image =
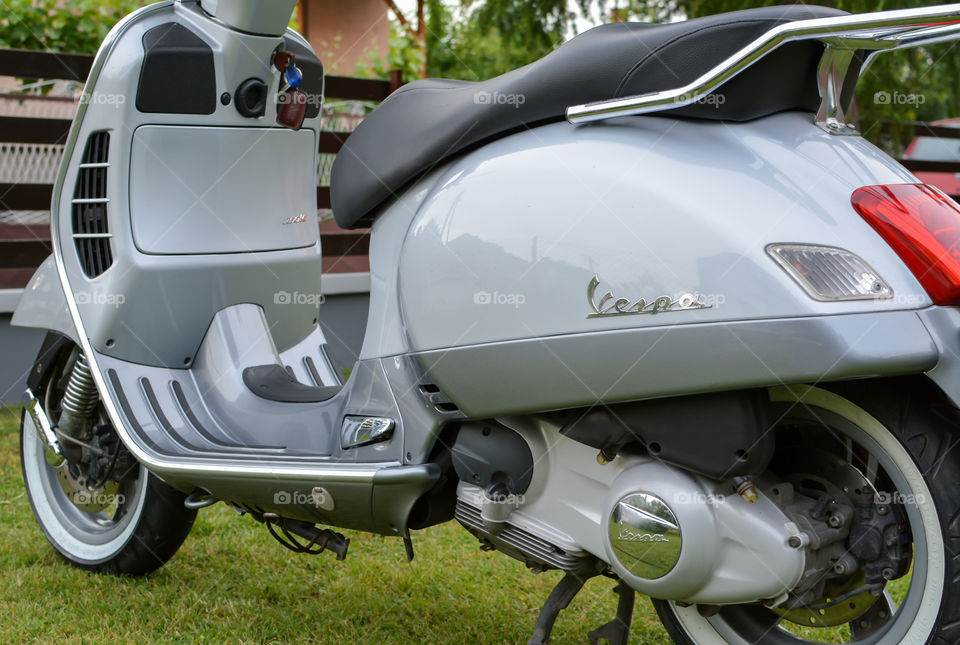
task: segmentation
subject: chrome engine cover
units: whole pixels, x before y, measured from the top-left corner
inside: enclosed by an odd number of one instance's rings
[[[610,516],[608,536],[610,541],[612,554],[618,563],[637,577],[644,579],[659,579],[670,573],[679,561],[682,550],[682,532],[675,515],[665,501],[654,495],[646,493],[631,493],[619,499]]]
[[[620,456],[604,466],[597,462],[596,451],[564,436],[547,420],[530,417],[512,417],[499,420],[521,434],[529,442],[536,466],[531,485],[504,520],[504,526],[546,542],[568,554],[589,554],[604,562],[633,589],[655,598],[706,604],[734,604],[778,598],[799,583],[805,567],[805,550],[789,547],[788,540],[799,532],[795,524],[764,494],[752,505],[735,493],[730,483],[708,480],[643,456]],[[483,495],[479,487],[461,482],[458,493],[461,502],[477,508]],[[469,528],[482,537],[486,529],[477,518]],[[543,561],[530,551],[530,560]],[[513,547],[522,547],[519,541],[511,540]],[[498,537],[490,532],[492,544]]]
[[[656,598],[708,604],[730,604],[777,598],[798,583],[804,571],[805,552],[789,546],[788,540],[799,532],[796,526],[766,495],[751,504],[735,493],[729,483],[707,480],[649,459],[619,457],[630,464],[612,481],[603,506],[605,523],[600,532],[603,537],[603,558],[620,577],[636,590]]]

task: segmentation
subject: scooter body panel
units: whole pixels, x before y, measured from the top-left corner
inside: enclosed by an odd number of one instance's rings
[[[320,116],[306,119],[300,132],[264,127],[275,122],[278,75],[269,65],[274,49],[282,45],[308,47],[292,30],[280,38],[239,34],[206,17],[195,3],[154,4],[132,15],[114,29],[97,58],[87,86],[88,101],[77,117],[62,172],[61,189],[53,201],[55,238],[60,241],[64,269],[76,298],[85,331],[96,351],[123,361],[174,368],[190,365],[216,312],[241,301],[262,306],[279,349],[286,350],[306,338],[315,328],[321,290],[314,173]],[[208,89],[215,105],[211,114],[150,113],[138,110],[138,88],[145,56],[144,36],[155,28],[165,29],[176,23],[204,42],[213,57],[216,85]],[[85,145],[98,131],[110,134],[105,196],[113,264],[99,275],[91,276],[84,270],[74,244],[73,202]],[[259,120],[239,114],[234,97],[225,106],[220,94],[232,94],[245,79],[257,77],[268,85],[265,113]],[[167,87],[164,91],[198,92],[190,85]],[[288,164],[298,169],[294,174],[285,171]]]
[[[404,427],[381,361],[358,364],[348,385],[330,400],[309,404],[286,404],[259,398],[241,382],[244,368],[267,362],[284,366],[302,383],[328,387],[341,382],[323,350],[325,340],[316,323],[320,298],[320,248],[317,239],[314,174],[320,107],[299,132],[261,126],[276,120],[276,104],[268,99],[262,120],[244,117],[222,99],[211,115],[142,113],[134,103],[144,54],[143,38],[151,29],[180,24],[207,43],[214,55],[218,91],[230,92],[253,73],[268,84],[268,97],[277,93],[277,74],[267,63],[281,44],[310,52],[305,40],[291,31],[276,39],[234,32],[204,16],[194,3],[165,2],[134,12],[112,30],[94,61],[86,89],[88,99],[81,106],[68,140],[51,207],[54,256],[38,273],[19,308],[18,323],[66,332],[83,347],[106,409],[123,442],[139,462],[184,492],[202,489],[241,508],[389,534],[403,534],[411,506],[439,477],[437,466],[403,463]],[[248,139],[251,131],[257,135],[253,149],[275,138],[281,148],[294,135],[298,144],[278,165],[302,166],[299,173],[278,175],[269,169],[257,178],[248,167],[228,182],[236,191],[278,197],[276,206],[261,215],[276,226],[266,250],[258,250],[257,226],[234,233],[225,213],[211,213],[205,197],[248,210],[233,222],[249,224],[254,214],[238,195],[217,196],[216,184],[244,158],[223,160],[223,151],[204,151],[198,157],[223,162],[199,180],[193,177],[170,188],[171,196],[150,188],[149,198],[131,197],[131,189],[149,185],[150,177],[131,177],[127,170],[135,165],[146,174],[159,171],[147,145],[135,144],[138,132],[159,129],[176,135],[158,140],[161,148],[194,132],[202,139],[212,128]],[[113,263],[95,278],[84,272],[73,226],[77,184],[87,140],[97,132],[109,133],[105,181],[107,218]],[[344,452],[339,442],[341,418],[348,414],[369,414],[371,409],[398,420],[393,440]],[[195,198],[206,230],[224,223],[225,240],[190,240],[189,212],[171,216],[169,206],[194,207],[184,192]],[[311,495],[320,484],[331,508],[319,510]],[[192,254],[174,253],[165,234],[185,244]],[[166,228],[136,221],[151,218],[166,219]],[[176,148],[171,152],[188,165],[195,161]],[[72,325],[66,325],[55,309],[68,312]],[[212,189],[195,196],[206,180]],[[404,371],[417,365],[400,362]]]
[[[921,308],[931,304],[923,289],[895,253],[850,206],[852,191],[864,185],[916,182],[912,175],[862,138],[831,136],[814,125],[809,114],[787,113],[743,124],[714,123],[647,117],[579,128],[563,123],[521,132],[476,150],[448,168],[413,221],[402,252],[399,281],[402,309],[412,352],[556,335],[713,322],[846,314]],[[892,286],[895,298],[821,303],[809,297],[766,253],[768,243],[836,245],[861,256]],[[706,308],[647,315],[593,317],[587,287],[595,274],[599,278],[594,303],[608,291],[631,302],[689,293],[701,296]]]
[[[786,113],[739,125],[640,116],[579,128],[563,123],[521,132],[474,151],[446,167],[411,222],[401,253],[398,280],[399,304],[411,353],[420,357],[430,377],[469,415],[489,415],[727,388],[924,369],[937,360],[929,335],[912,311],[932,304],[919,283],[888,245],[853,210],[849,197],[861,185],[916,182],[900,165],[860,137],[833,137],[814,125],[809,114]],[[861,256],[892,287],[893,298],[825,303],[811,298],[766,252],[770,243],[799,243],[839,247]],[[701,307],[633,315],[597,315],[616,299],[652,303],[664,295],[676,302],[686,293],[697,297]],[[389,209],[380,219],[408,218],[408,208]]]

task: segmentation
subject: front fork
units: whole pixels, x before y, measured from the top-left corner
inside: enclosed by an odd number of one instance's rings
[[[78,463],[82,456],[82,448],[80,442],[90,441],[96,409],[99,402],[99,395],[85,356],[81,351],[71,369],[70,377],[61,402],[61,413],[56,426],[56,433],[68,441],[61,449],[65,458],[72,463]]]
[[[94,421],[95,413],[99,400],[99,395],[85,356],[81,353],[73,364],[68,382],[61,404],[61,413],[56,424],[52,423],[41,402],[29,387],[26,391],[26,408],[31,417],[43,443],[46,462],[53,467],[59,467],[65,462],[78,463],[82,456],[82,442],[88,440]],[[67,440],[66,445],[61,443],[60,436]]]
[[[30,415],[40,438],[44,446],[45,461],[54,468],[58,468],[63,465],[65,461],[59,440],[47,415],[40,402],[29,387],[25,394],[27,411]]]

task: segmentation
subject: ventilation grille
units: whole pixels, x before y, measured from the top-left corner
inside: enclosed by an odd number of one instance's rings
[[[591,569],[592,561],[591,557],[569,553],[521,528],[506,523],[499,534],[495,536],[487,534],[481,515],[481,510],[459,497],[455,509],[455,518],[474,535],[488,542],[505,554],[525,562],[530,566],[540,565],[540,568],[553,568],[569,571],[582,571]]]
[[[92,278],[101,275],[113,263],[107,219],[107,184],[109,133],[104,131],[91,133],[81,160],[72,205],[73,235],[80,263],[86,275]]]

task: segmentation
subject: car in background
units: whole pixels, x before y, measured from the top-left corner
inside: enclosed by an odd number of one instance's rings
[[[922,182],[936,186],[956,200],[960,195],[960,138],[948,138],[936,136],[929,134],[923,134],[914,138],[903,155],[903,160],[914,161],[949,162],[957,164],[956,172],[928,171],[913,171]],[[960,117],[932,122],[930,126],[936,126],[960,129]],[[918,132],[923,131],[918,128]]]

